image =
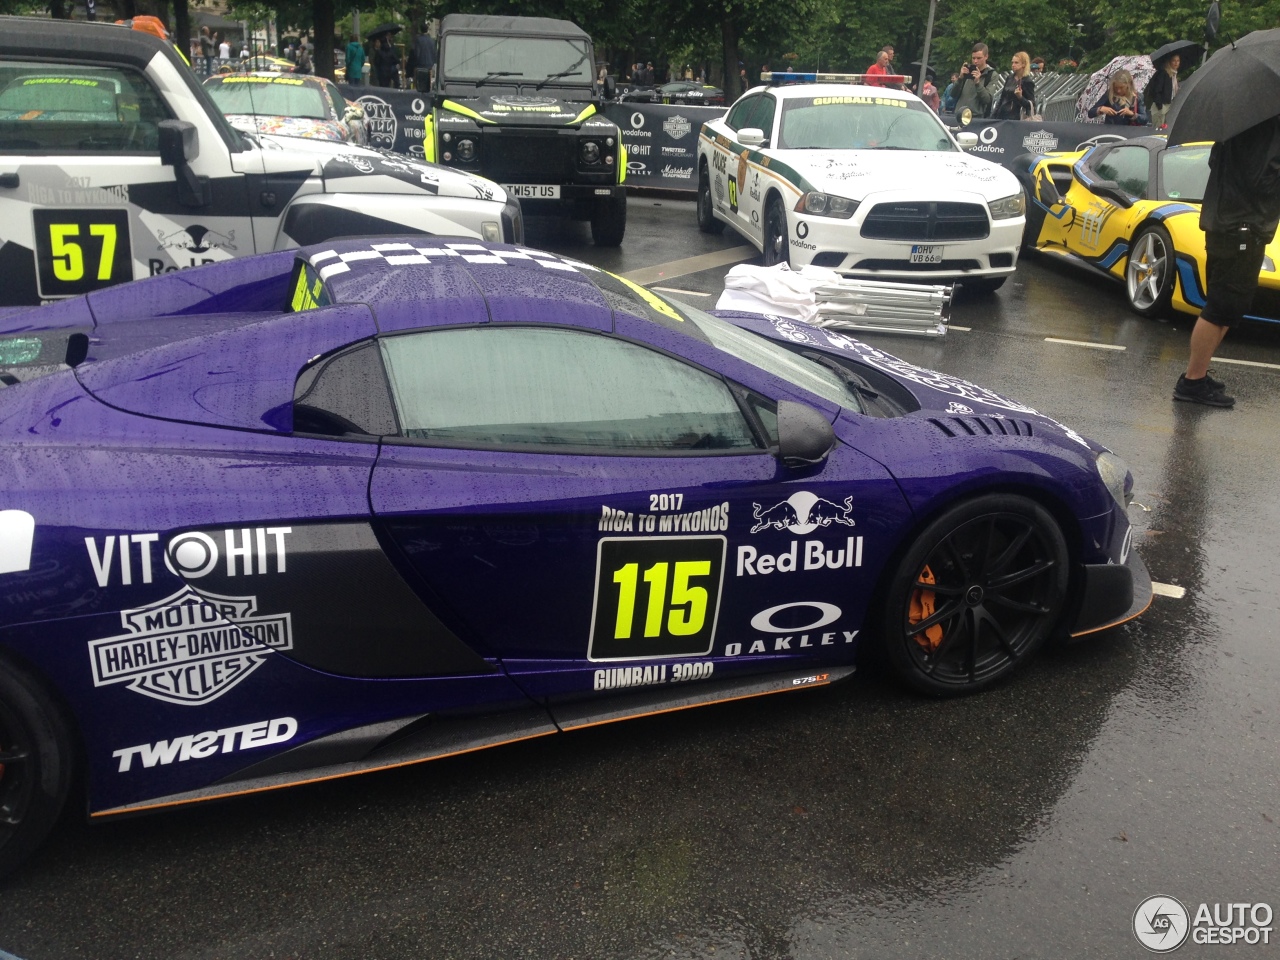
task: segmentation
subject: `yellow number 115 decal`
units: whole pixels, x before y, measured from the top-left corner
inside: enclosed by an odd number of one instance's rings
[[[705,655],[711,652],[721,591],[726,541],[723,536],[607,538],[599,541],[595,600],[589,656],[593,661]]]
[[[124,209],[77,210],[43,210],[33,211],[39,293],[46,298],[80,295],[112,284],[133,279],[129,232],[128,211]]]

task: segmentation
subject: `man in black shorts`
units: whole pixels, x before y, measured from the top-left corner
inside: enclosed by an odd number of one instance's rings
[[[1225,384],[1209,376],[1208,365],[1230,327],[1241,319],[1251,308],[1265,251],[1280,222],[1280,115],[1214,145],[1210,155],[1210,169],[1199,223],[1206,236],[1206,303],[1192,331],[1188,367],[1174,388],[1174,399],[1225,408],[1234,406],[1234,398],[1225,393]]]

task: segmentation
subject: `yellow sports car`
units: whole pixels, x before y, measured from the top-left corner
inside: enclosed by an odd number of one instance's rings
[[[1209,172],[1209,143],[1169,147],[1164,137],[1144,137],[1088,145],[1077,151],[1032,156],[1016,170],[1028,195],[1024,246],[1083,262],[1123,282],[1131,309],[1153,318],[1174,310],[1196,316],[1205,302],[1205,241],[1199,225],[1200,205]],[[1267,248],[1250,319],[1280,323],[1280,275],[1276,271],[1280,247],[1274,239]]]

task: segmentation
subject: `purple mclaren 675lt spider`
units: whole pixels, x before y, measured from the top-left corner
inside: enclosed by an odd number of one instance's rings
[[[12,868],[52,827],[74,781],[83,779],[88,814],[102,818],[370,771],[641,715],[828,684],[852,673],[859,643],[875,644],[908,684],[928,694],[970,693],[998,681],[1049,641],[1099,630],[1140,614],[1152,593],[1125,516],[1133,480],[1119,457],[1035,410],[965,381],[917,367],[837,333],[772,316],[703,313],[582,262],[510,245],[405,237],[338,241],[172,273],[0,316],[0,850],[0,870]]]

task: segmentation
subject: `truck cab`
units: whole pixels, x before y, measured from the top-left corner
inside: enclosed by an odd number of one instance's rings
[[[615,95],[611,78],[602,86],[596,83],[593,47],[589,35],[570,21],[545,18],[453,14],[442,19],[439,58],[424,138],[426,159],[496,181],[531,214],[565,214],[591,223],[593,240],[599,247],[620,245],[626,225],[626,155],[617,126],[600,112],[602,101]]]
[[[495,184],[471,174],[349,144],[245,133],[233,129],[173,47],[150,34],[110,24],[0,16],[0,277],[0,306],[22,306],[82,295],[106,286],[223,260],[355,235],[438,235],[520,243],[523,229],[519,203]]]

